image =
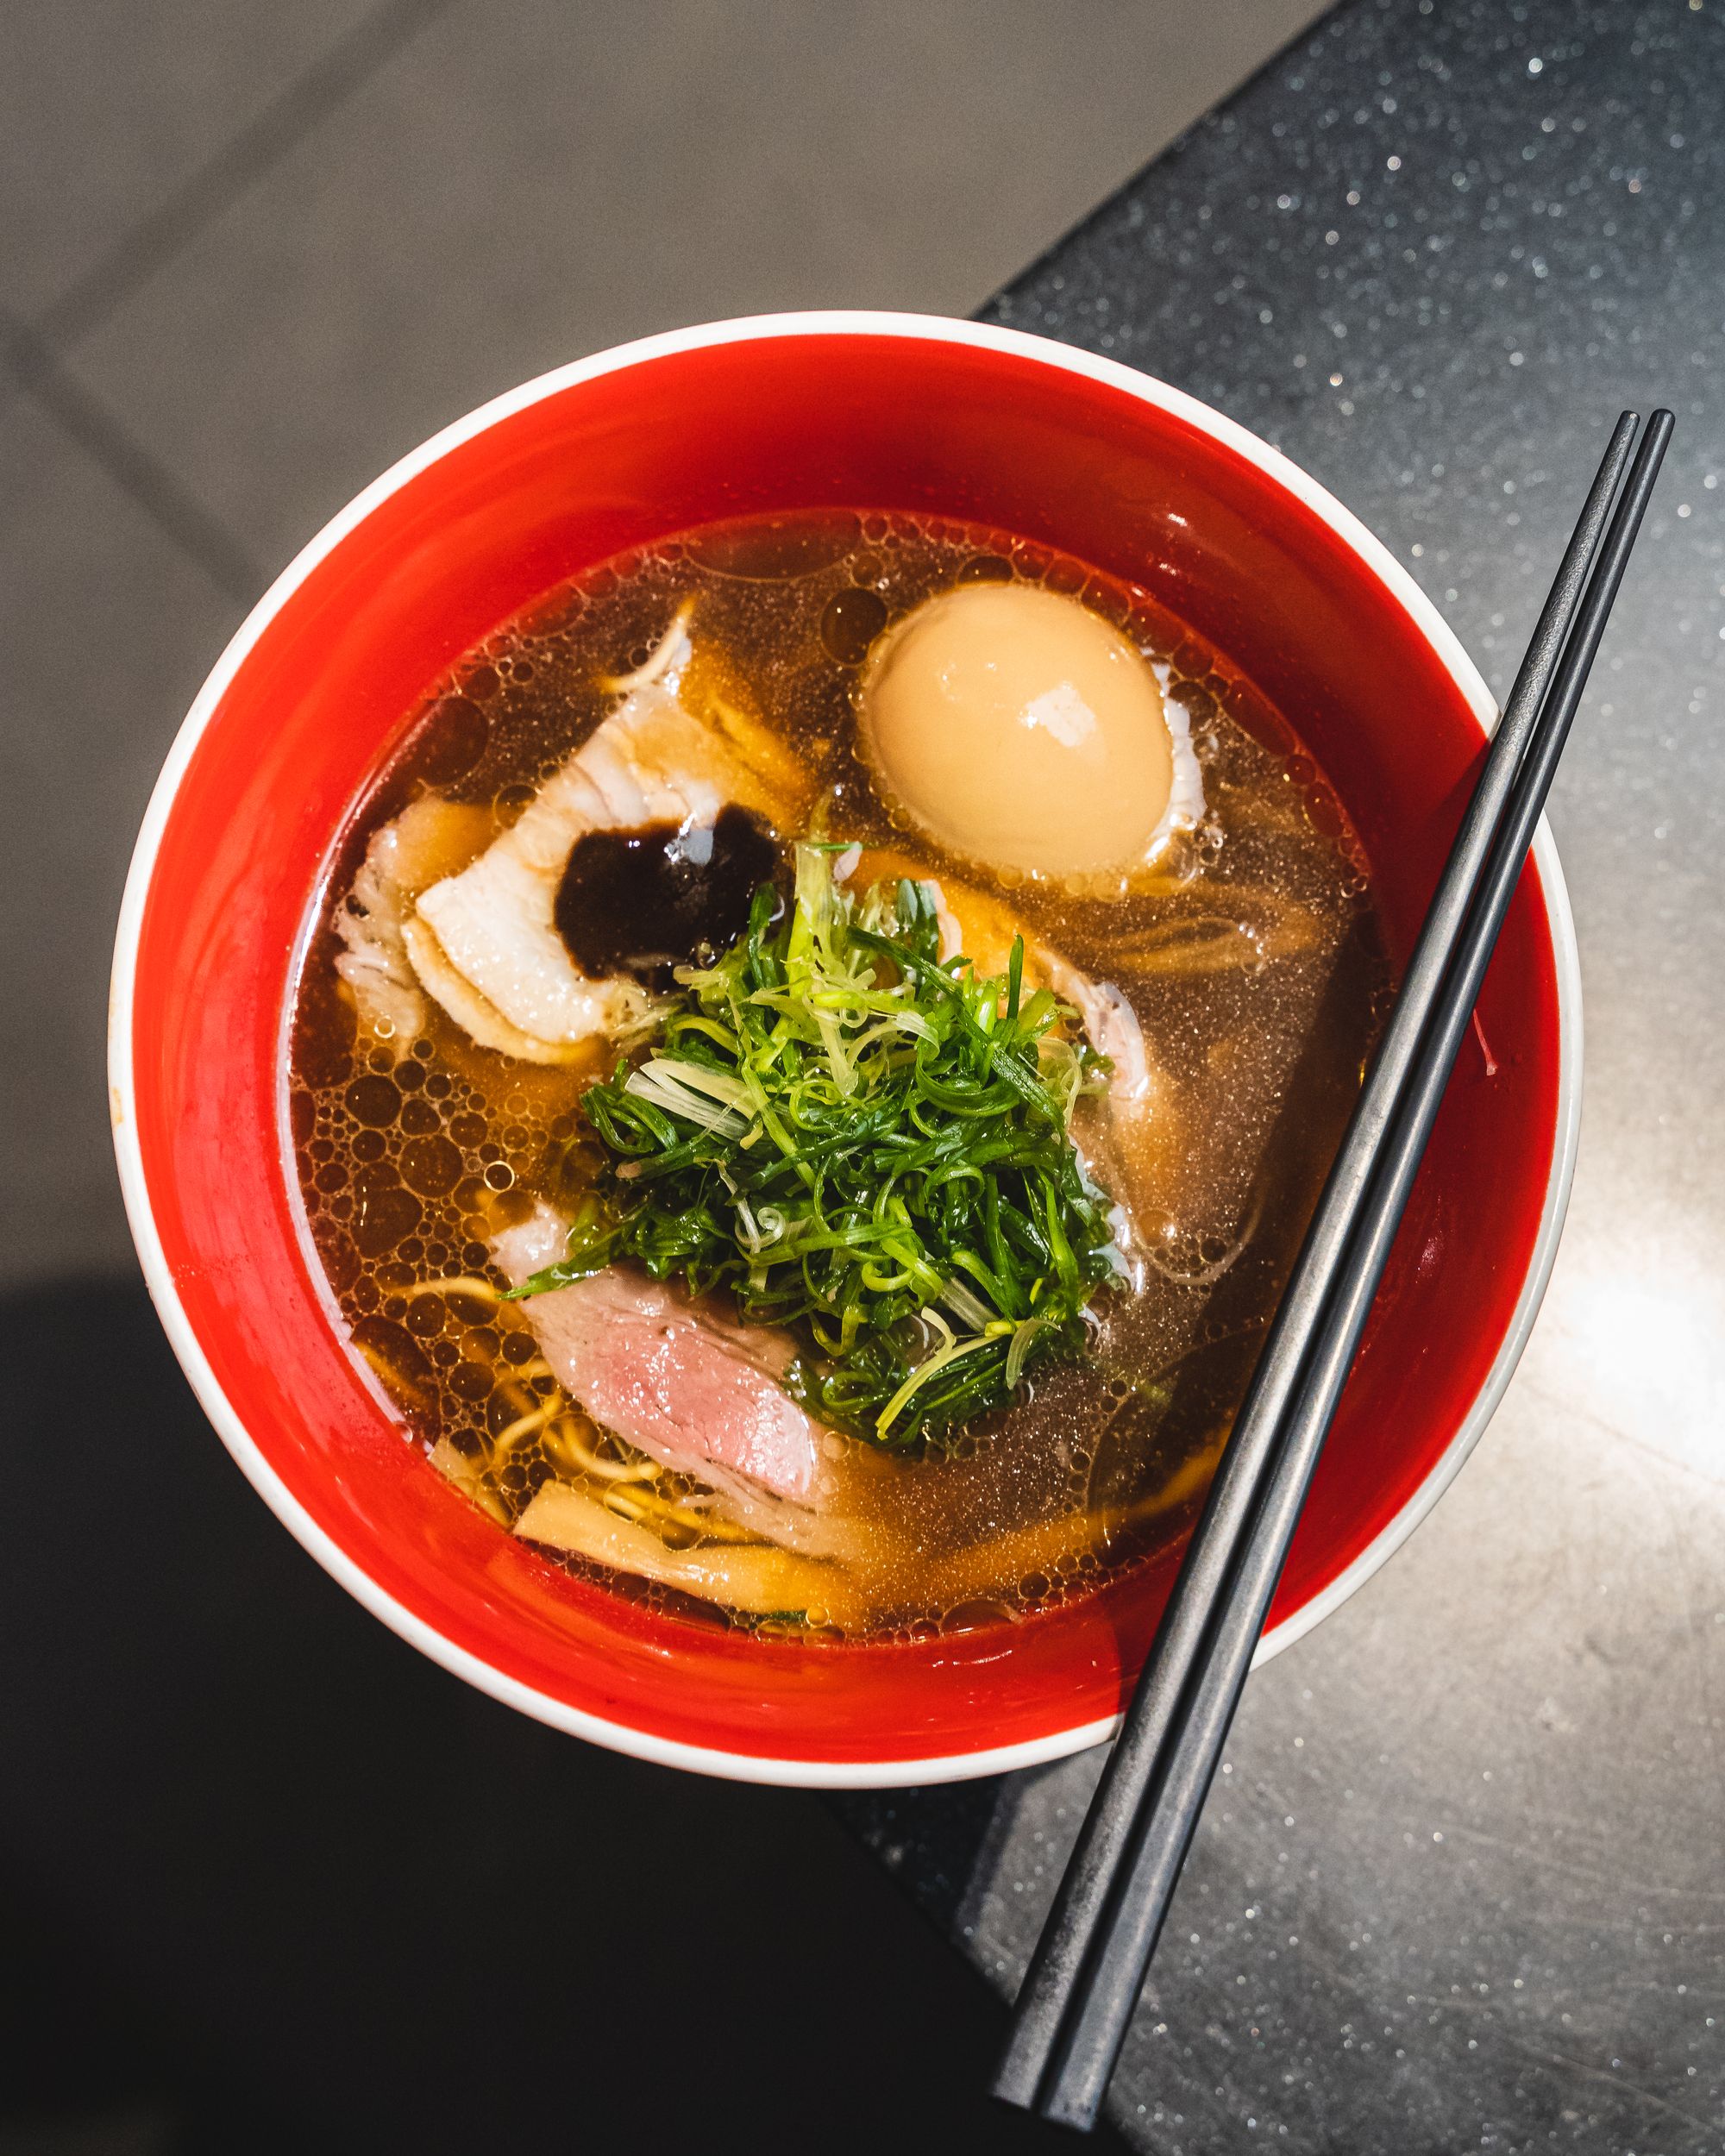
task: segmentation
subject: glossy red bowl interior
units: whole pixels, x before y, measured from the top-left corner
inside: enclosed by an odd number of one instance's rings
[[[455,426],[360,498],[278,582],[216,670],[173,752],[140,844],[117,955],[114,1069],[118,1145],[137,1238],[166,1322],[210,1413],[249,1476],[301,1540],[380,1614],[448,1665],[518,1705],[598,1740],[719,1772],[835,1783],[930,1779],[1052,1756],[1105,1734],[1164,1606],[1172,1557],[1034,1620],[923,1644],[826,1649],[756,1642],[659,1616],[572,1580],[506,1537],[446,1485],[385,1415],[342,1347],[310,1258],[281,1140],[285,1011],[313,894],[355,793],[429,685],[472,642],[558,580],[621,549],[708,519],[816,504],[930,511],[1006,527],[1149,586],[1267,690],[1337,785],[1369,849],[1390,931],[1404,953],[1439,869],[1490,710],[1476,675],[1389,558],[1308,480],[1226,421],[1138,376],[1033,340],[918,319],[846,316],[732,325],[654,341],[546,378]],[[1275,1607],[1279,1638],[1335,1601],[1416,1518],[1485,1419],[1537,1301],[1566,1181],[1566,914],[1550,855],[1525,877],[1482,1000],[1496,1075],[1470,1050],[1458,1072]]]

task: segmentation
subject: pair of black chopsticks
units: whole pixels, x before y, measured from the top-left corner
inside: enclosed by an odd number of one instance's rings
[[[1317,1462],[1673,428],[1668,411],[1653,412],[1629,467],[1639,417],[1619,419],[1490,749],[1383,1037],[1333,1165],[1193,1537],[1175,1589],[1014,2007],[1011,2035],[994,2087],[999,2096],[1075,2128],[1095,2123],[1234,1714]]]

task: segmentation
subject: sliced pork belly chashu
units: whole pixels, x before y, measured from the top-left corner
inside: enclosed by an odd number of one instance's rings
[[[655,680],[638,681],[586,742],[550,778],[514,824],[465,869],[422,892],[405,931],[408,954],[424,987],[475,1037],[533,1060],[555,1061],[595,1036],[625,1038],[651,1014],[651,998],[637,981],[621,975],[592,979],[579,968],[557,930],[555,912],[560,884],[575,844],[588,833],[670,825],[686,832],[710,830],[730,805],[752,812],[770,825],[800,809],[807,781],[794,758],[763,727],[720,696],[684,696],[680,664],[673,662]]]
[[[711,830],[729,805],[748,811],[770,827],[798,819],[806,805],[808,777],[792,754],[693,657],[685,608],[643,668],[614,684],[618,705],[499,836],[487,812],[427,797],[373,837],[360,874],[334,919],[348,950],[337,962],[373,1029],[406,1046],[423,991],[478,1044],[519,1059],[554,1064],[580,1056],[595,1039],[625,1040],[651,1018],[655,1000],[638,980],[620,973],[593,978],[575,962],[555,925],[556,897],[574,848],[588,834],[668,825],[687,834]]]

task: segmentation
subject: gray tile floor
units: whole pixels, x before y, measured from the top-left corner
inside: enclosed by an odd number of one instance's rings
[[[718,5],[694,0],[298,0],[284,9],[247,0],[85,0],[50,8],[16,0],[0,16],[0,905],[11,928],[0,1063],[0,1283],[127,1269],[130,1253],[109,1165],[100,1065],[107,956],[125,862],[154,773],[198,682],[267,577],[358,487],[433,429],[500,389],[585,351],[675,323],[782,307],[854,303],[966,313],[1319,11],[1312,0],[860,0]]]

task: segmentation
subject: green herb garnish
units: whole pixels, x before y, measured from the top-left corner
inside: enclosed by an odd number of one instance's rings
[[[612,1160],[571,1228],[568,1255],[517,1292],[542,1293],[628,1257],[660,1279],[676,1275],[696,1294],[728,1290],[743,1322],[794,1326],[808,1344],[787,1373],[787,1387],[823,1421],[890,1445],[944,1428],[1008,1400],[1030,1369],[1082,1348],[1086,1304],[1121,1270],[1106,1195],[1088,1176],[1068,1131],[1075,1100],[1101,1085],[1109,1065],[1084,1043],[1076,1013],[1045,989],[1024,993],[1022,938],[1004,975],[979,981],[966,957],[940,961],[935,907],[919,883],[877,886],[858,903],[834,881],[832,845],[800,844],[789,912],[769,886],[756,893],[747,931],[716,964],[677,972],[681,993],[648,1046],[584,1094],[582,1111]]]

